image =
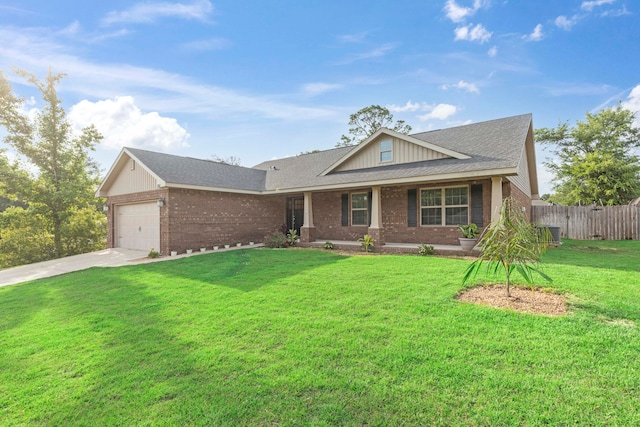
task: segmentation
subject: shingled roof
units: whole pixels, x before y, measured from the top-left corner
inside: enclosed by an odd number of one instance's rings
[[[206,160],[167,154],[132,148],[126,148],[130,153],[169,186],[173,184],[223,188],[254,191],[265,191],[266,171],[239,166],[230,165],[210,160]]]
[[[477,178],[499,175],[515,175],[523,155],[528,134],[532,126],[532,114],[525,114],[485,122],[414,134],[410,137],[465,155],[470,158],[446,158],[344,171],[335,171],[322,175],[329,167],[348,157],[358,146],[339,148],[263,162],[251,168],[229,165],[213,161],[167,154],[126,147],[123,152],[128,152],[162,181],[163,186],[183,186],[256,192],[281,192],[336,188],[353,188],[361,186],[450,179]],[[361,144],[371,143],[371,138]]]
[[[348,154],[355,146],[263,162],[253,168],[267,171],[266,188],[269,190],[337,186],[365,184],[376,181],[392,180],[399,181],[411,178],[423,180],[438,179],[454,174],[464,174],[469,177],[489,176],[493,174],[514,175],[523,152],[528,132],[532,122],[531,113],[516,116],[446,129],[413,134],[412,137],[441,147],[468,155],[468,159],[449,158],[376,167],[364,169],[336,172],[321,176],[322,172],[329,166]]]

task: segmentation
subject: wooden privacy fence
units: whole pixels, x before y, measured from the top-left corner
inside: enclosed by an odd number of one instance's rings
[[[640,206],[635,205],[617,206],[532,206],[532,221],[541,224],[559,226],[561,237],[570,239],[583,240],[597,239],[604,240],[640,240]]]

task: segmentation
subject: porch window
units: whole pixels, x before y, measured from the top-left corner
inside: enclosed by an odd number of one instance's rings
[[[453,187],[421,190],[421,225],[450,225],[467,224],[469,219],[469,207],[468,186],[462,187]]]
[[[368,193],[351,193],[351,225],[359,225],[368,226]]]
[[[393,160],[392,144],[392,140],[384,140],[380,142],[380,162],[388,162]]]

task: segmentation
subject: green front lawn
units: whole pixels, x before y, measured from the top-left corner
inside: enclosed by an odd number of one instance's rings
[[[551,287],[570,295],[571,315],[560,318],[545,317],[456,302],[467,260],[412,256],[341,256],[328,251],[255,249],[202,255],[178,260],[112,269],[99,268],[0,289],[0,425],[229,425],[342,425],[365,426],[412,425],[587,425],[628,426],[640,423],[640,242],[569,242],[545,254],[545,272],[556,280]]]

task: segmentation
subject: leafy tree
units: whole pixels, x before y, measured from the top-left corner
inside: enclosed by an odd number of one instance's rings
[[[393,116],[388,109],[377,105],[372,105],[361,109],[357,112],[350,115],[349,125],[350,127],[348,132],[351,136],[341,135],[341,142],[337,143],[335,147],[344,147],[359,144],[373,134],[380,128],[385,127],[401,133],[407,134],[413,129],[402,120],[397,120],[394,125]]]
[[[568,205],[599,203],[606,205],[617,205],[624,204],[640,194],[640,159],[635,153],[640,144],[640,129],[633,126],[634,113],[619,106],[612,108],[604,109],[595,114],[586,113],[586,121],[578,121],[575,127],[571,127],[566,123],[561,123],[555,128],[542,128],[535,131],[537,142],[555,146],[553,151],[558,161],[545,162],[545,166],[555,175],[554,194],[548,199],[553,202]]]
[[[48,260],[55,257],[54,237],[51,233],[51,223],[47,217],[33,209],[12,206],[5,210],[0,216],[0,268],[4,268]]]
[[[475,276],[485,263],[487,271],[496,275],[501,271],[505,272],[506,295],[510,297],[511,274],[516,271],[530,284],[534,283],[533,273],[538,273],[541,277],[550,282],[553,280],[536,267],[552,238],[547,228],[538,229],[532,224],[528,222],[521,208],[513,198],[508,197],[503,200],[498,221],[486,228],[478,244],[481,248],[480,257],[469,266],[463,279],[463,284]]]
[[[10,165],[4,154],[0,153],[0,172],[6,175],[8,184],[1,188],[2,195],[11,199],[24,201],[28,206],[25,212],[37,219],[37,227],[24,221],[10,220],[2,231],[3,244],[17,236],[12,230],[23,230],[25,239],[38,230],[33,236],[50,234],[53,241],[53,250],[50,254],[48,249],[41,251],[46,259],[70,255],[102,246],[106,232],[104,215],[97,210],[97,201],[94,196],[94,190],[99,181],[99,170],[96,163],[89,158],[89,152],[102,137],[93,126],[87,127],[78,135],[74,135],[56,91],[56,86],[65,75],[49,71],[44,81],[40,81],[32,74],[22,70],[15,71],[36,87],[42,96],[45,105],[32,120],[23,110],[24,99],[16,96],[4,74],[0,71],[0,123],[7,131],[4,141],[15,150],[25,166],[17,163]],[[39,251],[37,239],[32,239],[33,244],[27,246],[25,250]],[[10,215],[17,217],[21,215],[13,210]],[[83,222],[92,226],[73,226]]]

